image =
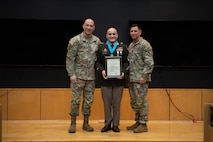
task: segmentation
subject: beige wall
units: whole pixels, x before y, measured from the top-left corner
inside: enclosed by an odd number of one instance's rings
[[[68,88],[0,88],[0,102],[2,105],[2,119],[5,120],[66,120],[70,119],[69,113],[70,104],[71,90]],[[213,89],[158,89],[150,88],[148,92],[148,98],[150,111],[149,116],[149,120],[190,120],[187,117],[193,116],[195,121],[203,121],[203,113],[204,103],[213,103]],[[92,113],[90,118],[94,120],[104,120],[104,113],[103,104],[101,96],[100,88],[96,88],[95,92],[94,103],[92,107]],[[122,120],[129,120],[134,119],[134,113],[130,106],[130,102],[129,93],[127,88],[125,88],[124,91],[121,104],[121,116],[120,116]],[[81,114],[79,115],[78,120],[83,118]]]

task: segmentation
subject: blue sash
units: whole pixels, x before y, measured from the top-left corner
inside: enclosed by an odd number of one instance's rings
[[[113,53],[115,50],[118,44],[118,41],[115,42],[113,46],[113,48],[111,45],[109,41],[107,39],[106,43],[111,54],[113,54]]]

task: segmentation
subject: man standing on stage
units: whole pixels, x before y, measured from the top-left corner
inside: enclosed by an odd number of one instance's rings
[[[66,67],[68,74],[70,78],[72,92],[71,105],[70,111],[69,113],[71,117],[71,123],[68,132],[71,133],[75,133],[76,129],[76,117],[79,116],[79,107],[81,100],[81,93],[83,96],[82,109],[82,113],[84,116],[83,129],[87,131],[93,131],[93,129],[89,124],[88,122],[91,111],[91,106],[93,102],[94,98],[95,80],[95,71],[94,66],[96,58],[96,54],[95,53],[98,48],[98,46],[100,43],[100,39],[96,36],[92,34],[95,29],[95,25],[93,20],[89,18],[84,21],[83,28],[83,32],[70,39],[67,49],[66,63]]]
[[[148,119],[148,114],[149,110],[148,105],[147,95],[149,84],[151,80],[151,74],[153,70],[154,66],[153,53],[152,48],[149,42],[142,37],[141,38],[142,31],[139,25],[133,24],[135,25],[131,25],[130,30],[130,35],[133,41],[130,44],[128,48],[129,52],[129,57],[128,55],[129,63],[129,90],[130,96],[131,106],[135,113],[135,119],[136,123],[131,126],[127,127],[128,130],[133,130],[134,133],[139,133],[148,131],[146,123],[147,123]]]

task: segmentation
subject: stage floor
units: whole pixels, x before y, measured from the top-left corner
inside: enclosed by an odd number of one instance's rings
[[[68,133],[68,128],[71,122],[67,120],[7,120],[2,120],[2,142],[63,142],[102,142],[136,142],[203,142],[204,130],[203,132],[204,126],[204,122],[197,122],[195,123],[191,121],[149,121],[147,124],[148,128],[148,132],[142,133],[134,133],[126,129],[126,126],[132,125],[135,122],[132,120],[121,120],[120,125],[121,133],[116,133],[111,131],[104,133],[99,132],[104,125],[104,120],[94,120],[90,121],[90,125],[94,128],[94,132],[87,132],[82,129],[83,120],[77,120],[77,129],[76,133]]]

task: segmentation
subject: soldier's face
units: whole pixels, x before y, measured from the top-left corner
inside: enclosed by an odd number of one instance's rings
[[[118,38],[118,33],[116,29],[112,28],[110,28],[109,30],[108,28],[106,35],[106,39],[109,40],[110,43],[114,43]]]
[[[140,30],[136,25],[135,27],[131,27],[130,30],[130,35],[133,40],[135,40],[139,39],[140,35],[141,37],[142,31],[143,30]]]
[[[88,36],[92,34],[95,29],[94,21],[89,19],[85,21],[83,25],[84,33]]]

